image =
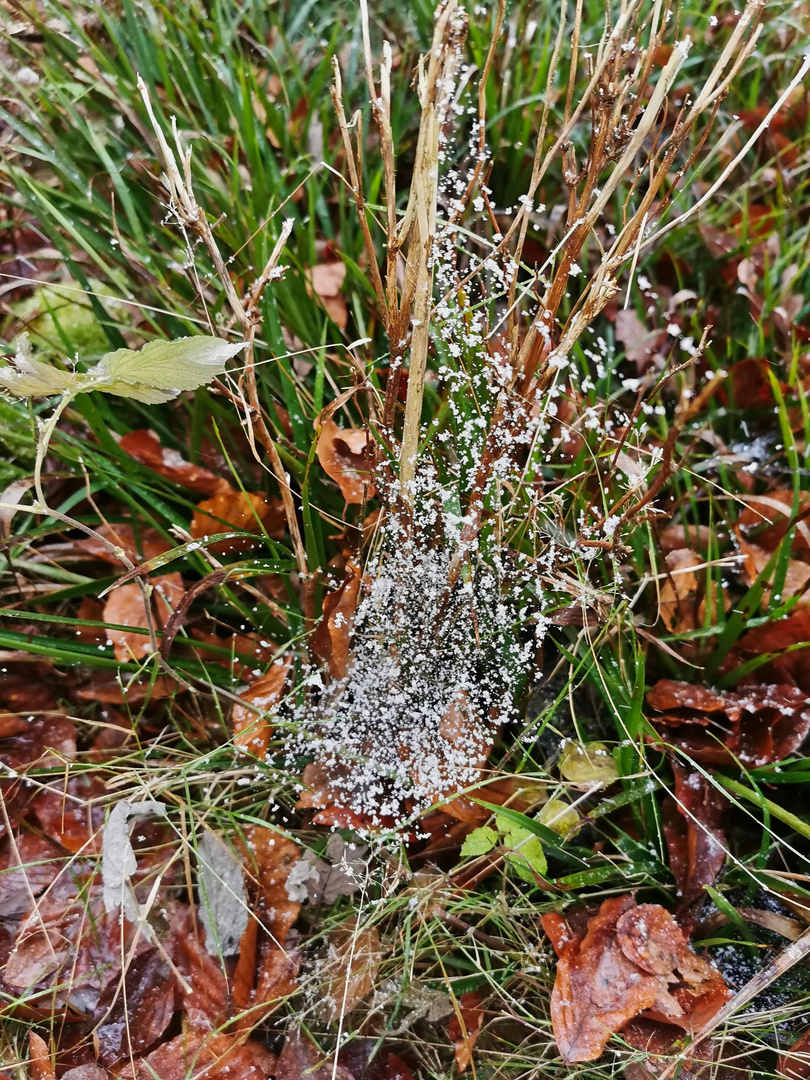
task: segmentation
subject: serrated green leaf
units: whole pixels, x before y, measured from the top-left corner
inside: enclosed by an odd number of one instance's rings
[[[496,823],[502,835],[504,845],[512,850],[508,851],[505,856],[507,861],[521,878],[531,884],[536,884],[535,874],[544,877],[547,872],[547,861],[539,838],[527,829],[517,826],[513,821],[499,813],[496,817]]]
[[[224,371],[227,361],[245,347],[243,342],[231,343],[215,337],[201,335],[169,341],[153,341],[139,350],[120,349],[106,355],[87,375],[90,388],[151,404],[169,400],[181,392],[194,390],[208,383],[217,375]]]
[[[244,342],[230,343],[215,337],[201,335],[169,341],[153,341],[139,350],[120,349],[107,354],[85,374],[70,373],[33,359],[28,353],[26,341],[22,340],[13,365],[0,370],[0,386],[19,397],[36,397],[96,390],[149,404],[157,404],[170,400],[183,391],[194,390],[208,383],[225,370],[226,362],[244,347]]]
[[[481,826],[465,838],[460,853],[462,857],[474,857],[486,854],[497,844],[498,836],[496,831],[488,826]]]
[[[31,397],[50,396],[62,393],[72,388],[76,381],[76,375],[30,357],[27,334],[22,334],[19,339],[17,352],[13,365],[0,369],[0,387],[20,397]]]

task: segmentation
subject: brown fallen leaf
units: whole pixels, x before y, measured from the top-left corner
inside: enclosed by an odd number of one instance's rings
[[[373,989],[375,978],[382,960],[382,947],[376,926],[358,926],[357,916],[352,916],[327,935],[327,955],[322,964],[320,974],[324,981],[320,992],[319,1017],[330,1024],[342,1017],[350,1014]]]
[[[292,1027],[287,1033],[277,1064],[275,1080],[354,1080],[353,1074],[339,1062],[334,1062],[331,1054],[323,1054],[307,1035],[298,1027]]]
[[[265,1080],[270,1074],[272,1056],[259,1044],[243,1043],[237,1036],[191,1028],[176,1036],[135,1063],[134,1072],[131,1066],[118,1074],[121,1080],[184,1080],[191,1076],[196,1080]]]
[[[376,490],[373,475],[375,460],[375,442],[365,429],[341,429],[333,420],[328,420],[321,428],[316,449],[318,460],[329,477],[337,483],[346,502],[350,504],[360,504],[374,496]]]
[[[307,271],[308,291],[320,298],[327,313],[332,320],[341,330],[345,330],[348,320],[348,308],[345,301],[340,294],[346,275],[346,266],[341,260],[333,260],[318,264]]]
[[[793,493],[792,489],[780,489],[766,494],[749,496],[735,524],[735,532],[739,547],[744,558],[743,569],[748,583],[752,584],[762,572],[785,536],[792,517]],[[785,598],[804,593],[810,580],[810,526],[806,520],[800,518],[796,523],[791,545],[791,556],[782,593]],[[810,496],[802,492],[798,504],[799,515],[810,509]],[[767,608],[770,597],[770,589],[763,592],[763,606]],[[770,581],[776,572],[774,567]]]
[[[30,1080],[56,1080],[56,1075],[47,1044],[35,1031],[29,1031],[29,1057],[28,1068]]]
[[[720,975],[688,947],[685,937],[672,916],[658,904],[638,905],[632,896],[604,900],[597,914],[589,919],[584,937],[561,925],[560,916],[544,916],[541,921],[558,953],[557,971],[551,1002],[552,1026],[559,1051],[566,1063],[592,1061],[600,1057],[612,1034],[621,1030],[628,1021],[642,1013],[686,1029],[699,1026],[731,996]]]
[[[190,908],[185,907],[175,913],[173,921],[175,925],[166,947],[177,970],[184,980],[184,985],[177,981],[175,985],[175,1010],[184,1012],[190,1025],[203,1031],[219,1028],[225,1021],[228,1014],[229,1000],[228,987],[221,963],[209,954],[201,937],[203,933],[199,918],[195,919]]]
[[[286,520],[281,499],[271,499],[261,494],[236,490],[229,485],[224,489],[220,489],[213,497],[198,503],[189,527],[189,534],[196,539],[233,530],[259,534],[263,531],[273,539],[282,539],[286,528]],[[243,552],[254,547],[256,542],[244,536],[226,540],[221,540],[211,545],[209,550],[218,554],[229,554]]]
[[[117,979],[108,981],[99,1001],[98,1011],[104,1017],[95,1031],[98,1060],[101,1065],[110,1066],[148,1050],[164,1033],[171,1022],[175,1008],[175,992],[174,981],[169,965],[155,946],[134,957],[127,967],[122,993]]]
[[[185,461],[178,452],[162,446],[156,432],[141,428],[122,437],[119,443],[120,448],[158,475],[203,495],[212,496],[224,488],[228,490],[230,486],[227,481],[204,467]]]
[[[688,772],[674,761],[672,765],[675,780],[674,797],[665,799],[662,805],[663,830],[669,854],[669,862],[681,899],[678,911],[679,923],[688,934],[699,917],[706,895],[704,886],[714,884],[723,866],[725,858],[725,837],[722,822],[728,803],[714,785],[697,771]]]
[[[116,624],[146,630],[148,626],[146,607],[140,585],[136,582],[128,582],[110,591],[103,610],[103,621],[108,624]],[[153,622],[158,627],[164,626],[171,613],[183,598],[185,591],[181,575],[177,571],[150,579],[153,586],[152,606]],[[153,653],[149,634],[116,629],[111,626],[107,630],[107,639],[113,643],[116,658],[122,662],[141,659]]]
[[[272,732],[272,724],[267,715],[282,698],[287,677],[292,661],[292,654],[275,662],[271,668],[248,688],[240,694],[240,698],[263,711],[259,713],[239,704],[235,704],[232,713],[235,746],[244,751],[262,760],[266,754]]]
[[[233,980],[234,1003],[242,1010],[249,1010],[241,1022],[242,1031],[251,1027],[263,1020],[266,1006],[296,990],[299,959],[297,951],[286,947],[288,935],[300,912],[301,904],[290,899],[287,889],[287,879],[300,858],[300,847],[272,829],[251,825],[244,833],[243,851],[251,901],[251,917],[241,940],[239,956]]]
[[[704,560],[687,548],[672,550],[666,556],[666,564],[668,575],[661,585],[659,597],[659,615],[667,630],[676,633],[682,633],[696,628],[702,621],[699,605],[700,582],[694,567],[703,566]]]
[[[789,1049],[779,1057],[776,1069],[777,1075],[788,1078],[788,1080],[808,1080],[810,1076],[810,1029],[808,1029]]]
[[[669,526],[661,532],[659,539],[663,551],[667,553],[684,548],[704,554],[707,552],[712,533],[707,526],[701,525],[697,526],[691,525],[687,527],[679,524]]]
[[[448,1025],[448,1033],[454,1045],[455,1064],[460,1072],[465,1072],[472,1062],[472,1053],[483,1023],[484,1013],[481,1003],[482,999],[478,992],[473,991],[463,994],[458,1001],[458,1012],[454,1013]]]
[[[339,588],[325,596],[323,602],[323,616],[311,639],[313,652],[326,663],[331,677],[338,680],[345,678],[348,670],[350,637],[361,584],[361,570],[354,562],[348,562],[345,568],[345,580]]]
[[[662,741],[687,751],[695,760],[705,764],[731,764],[737,758],[748,766],[758,766],[781,760],[798,750],[810,731],[810,697],[793,686],[755,685],[736,691],[717,691],[697,685],[663,679],[656,683],[647,694],[647,705],[660,714],[649,717],[660,730],[662,724],[668,730],[661,734]]]

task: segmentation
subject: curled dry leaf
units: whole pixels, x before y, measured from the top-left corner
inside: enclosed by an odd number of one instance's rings
[[[228,482],[204,467],[185,461],[178,452],[163,446],[153,430],[141,429],[129,433],[121,438],[119,446],[135,459],[146,466],[153,472],[162,477],[203,495],[212,496],[221,490],[230,488]]]
[[[352,1012],[371,991],[382,959],[382,949],[377,926],[358,926],[357,916],[352,916],[328,935],[327,942],[328,951],[320,972],[324,981],[321,991],[322,1000],[318,1011],[321,1018],[330,1024]]]
[[[286,528],[286,520],[281,499],[268,499],[265,495],[233,489],[229,484],[211,498],[198,503],[189,527],[190,536],[197,539],[231,530],[243,531],[259,534],[264,531],[273,539],[282,539]],[[209,550],[219,554],[229,554],[242,552],[255,546],[255,542],[246,537],[237,537],[212,543]]]
[[[460,1072],[465,1072],[472,1062],[472,1053],[483,1023],[484,1013],[481,1003],[482,999],[479,993],[474,991],[463,994],[458,1001],[458,1010],[452,1017],[448,1026],[448,1033],[454,1045],[454,1053],[456,1065]]]
[[[699,602],[700,582],[694,568],[703,565],[703,559],[688,549],[677,549],[666,554],[666,563],[668,575],[661,585],[659,597],[659,616],[667,630],[676,633],[681,633],[693,629],[702,624],[702,609],[706,606]]]
[[[647,704],[659,714],[649,718],[660,729],[662,725],[669,730],[661,733],[661,740],[686,751],[695,760],[705,764],[731,765],[736,758],[749,766],[759,766],[783,759],[800,747],[810,731],[810,697],[792,685],[756,685],[737,691],[720,691],[673,680],[659,680],[647,694]]]
[[[323,602],[323,618],[312,636],[312,649],[319,658],[326,663],[330,674],[335,679],[344,679],[348,670],[349,650],[351,631],[358,600],[361,581],[360,568],[352,562],[348,562],[345,569],[345,580],[338,589],[326,595]]]
[[[374,496],[376,490],[373,477],[373,471],[375,460],[374,441],[365,429],[342,429],[331,419],[322,426],[318,440],[316,451],[320,463],[327,475],[337,483],[346,502],[350,504],[360,504]]]
[[[240,698],[255,708],[249,708],[238,703],[234,705],[232,716],[234,735],[234,744],[240,749],[260,759],[265,757],[272,732],[272,724],[268,716],[283,697],[285,684],[292,661],[292,654],[273,663],[272,667],[246,690],[241,692]]]
[[[722,823],[728,802],[718,790],[703,774],[696,771],[688,772],[674,761],[672,766],[675,779],[674,796],[665,799],[662,806],[663,828],[669,854],[669,863],[681,897],[678,913],[679,922],[685,931],[690,931],[696,922],[706,896],[704,885],[714,885],[723,866],[725,858],[725,836]]]
[[[675,919],[659,905],[638,905],[632,896],[604,900],[597,914],[588,920],[585,936],[575,935],[557,913],[544,916],[541,921],[558,954],[556,978],[551,1001],[552,1025],[557,1046],[564,1060],[570,1063],[597,1060],[612,1035],[640,1013],[687,1030],[698,1028],[719,1009],[731,994],[718,973],[704,960],[693,953]]]

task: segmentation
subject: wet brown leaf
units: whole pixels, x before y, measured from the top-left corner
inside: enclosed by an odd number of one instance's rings
[[[345,330],[348,320],[348,308],[345,301],[340,294],[346,275],[346,266],[341,260],[334,260],[315,265],[306,273],[310,293],[319,296],[329,316],[341,330]]]
[[[122,625],[146,630],[149,624],[142,590],[137,582],[128,582],[110,591],[104,606],[103,619],[105,623]],[[185,591],[181,575],[175,572],[150,579],[153,586],[152,611],[154,624],[158,627],[164,626],[171,613],[183,598]],[[111,628],[107,629],[107,639],[113,643],[116,657],[121,663],[141,659],[151,654],[152,648],[148,633],[130,632]]]
[[[265,495],[233,489],[230,485],[211,498],[198,503],[189,527],[190,535],[196,539],[232,530],[244,531],[259,534],[263,531],[273,539],[281,539],[285,533],[286,520],[281,499],[269,499]],[[209,550],[218,554],[233,554],[252,549],[258,543],[244,536],[231,539],[222,540],[210,545]]]
[[[376,926],[358,926],[357,916],[352,916],[328,935],[327,942],[328,952],[321,969],[321,975],[324,980],[320,993],[321,1001],[318,1012],[322,1019],[331,1023],[352,1012],[373,989],[375,977],[382,959],[382,947]]]
[[[660,715],[650,716],[653,724],[668,728],[661,735],[662,740],[686,751],[696,760],[706,764],[731,764],[737,758],[748,766],[759,766],[783,759],[798,749],[810,731],[810,697],[792,685],[755,685],[736,691],[716,691],[700,686],[669,680],[659,680],[647,694],[647,704]]]
[[[278,1060],[275,1080],[354,1080],[353,1074],[338,1062],[336,1066],[330,1055],[322,1053],[300,1028],[295,1027],[288,1031]]]
[[[29,1031],[29,1059],[28,1068],[30,1080],[56,1080],[56,1074],[51,1059],[47,1044],[35,1031]]]
[[[630,1019],[649,1011],[650,1016],[684,1028],[701,1025],[731,995],[717,972],[688,948],[685,937],[672,916],[657,904],[638,905],[631,895],[604,900],[597,914],[588,920],[584,938],[563,928],[558,917],[545,916],[542,921],[559,953],[556,978],[551,1001],[552,1025],[557,1046],[564,1060],[570,1063],[595,1060],[601,1055],[612,1033],[619,1032]]]
[[[474,991],[463,994],[458,1001],[459,1012],[454,1014],[448,1025],[448,1033],[454,1045],[454,1053],[456,1065],[460,1072],[465,1072],[472,1062],[472,1053],[483,1023],[484,1013],[481,1003],[482,999],[479,993]]]
[[[122,1060],[146,1051],[162,1036],[171,1022],[175,1006],[175,988],[171,970],[158,949],[153,947],[141,953],[132,960],[126,974],[123,993],[116,979],[108,982],[101,997],[97,1011],[103,1018],[96,1030],[99,1063],[104,1066],[111,1066]]]
[[[252,1009],[244,1026],[252,1026],[263,1019],[262,1008],[296,990],[299,959],[297,951],[286,947],[288,935],[300,912],[301,904],[290,899],[287,892],[287,878],[301,856],[299,846],[268,827],[251,826],[245,832],[244,856],[252,905],[252,915],[240,944],[240,953],[234,976],[233,993],[235,1003],[241,1009]]]
[[[330,419],[322,426],[316,449],[318,460],[329,477],[337,483],[346,502],[350,504],[360,504],[372,497],[376,491],[373,475],[375,456],[373,439],[365,429],[342,429]]]
[[[186,1080],[191,1076],[196,1080],[265,1080],[270,1074],[272,1056],[258,1044],[241,1042],[236,1036],[191,1029],[166,1042],[135,1064],[134,1080]],[[129,1070],[120,1074],[123,1080],[131,1080],[133,1073]]]
[[[312,649],[319,658],[326,663],[330,674],[335,679],[345,679],[348,668],[350,638],[355,611],[357,606],[361,581],[360,568],[352,562],[346,564],[344,582],[338,589],[326,595],[323,602],[323,616],[311,639]]]
[[[810,1028],[790,1047],[790,1049],[779,1057],[776,1070],[777,1075],[794,1080],[807,1080],[810,1076]]]
[[[725,835],[721,824],[728,804],[719,791],[699,771],[688,773],[675,761],[672,765],[675,781],[674,798],[665,798],[662,808],[663,828],[669,854],[670,868],[676,881],[681,899],[678,911],[680,925],[689,933],[699,916],[705,897],[704,886],[714,884],[723,866],[725,858]]]
[[[263,760],[267,751],[272,732],[272,724],[267,716],[283,697],[285,684],[292,661],[292,654],[275,662],[271,668],[238,696],[263,712],[259,713],[239,704],[234,705],[232,716],[234,735],[234,744],[239,748]]]
[[[669,632],[680,633],[694,629],[703,622],[699,608],[699,578],[694,569],[703,565],[704,561],[690,549],[682,548],[667,553],[666,560],[668,575],[661,585],[659,597],[659,616]]]
[[[122,437],[119,446],[138,461],[145,465],[158,475],[203,495],[212,496],[224,488],[230,487],[227,481],[204,467],[187,462],[175,451],[162,446],[158,437],[154,431],[143,429],[134,431]]]

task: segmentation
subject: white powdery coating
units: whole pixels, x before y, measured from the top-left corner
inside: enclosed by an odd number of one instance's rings
[[[406,817],[480,781],[496,728],[514,717],[513,698],[515,682],[529,670],[538,645],[532,634],[525,643],[517,632],[518,615],[504,599],[509,592],[488,567],[479,566],[472,581],[463,582],[447,597],[450,554],[442,545],[434,549],[406,537],[392,523],[382,552],[367,569],[370,583],[355,616],[351,669],[346,679],[327,688],[316,709],[304,706],[296,718],[299,726],[293,749],[311,755],[335,774],[334,802],[379,824],[386,818],[402,824]]]

